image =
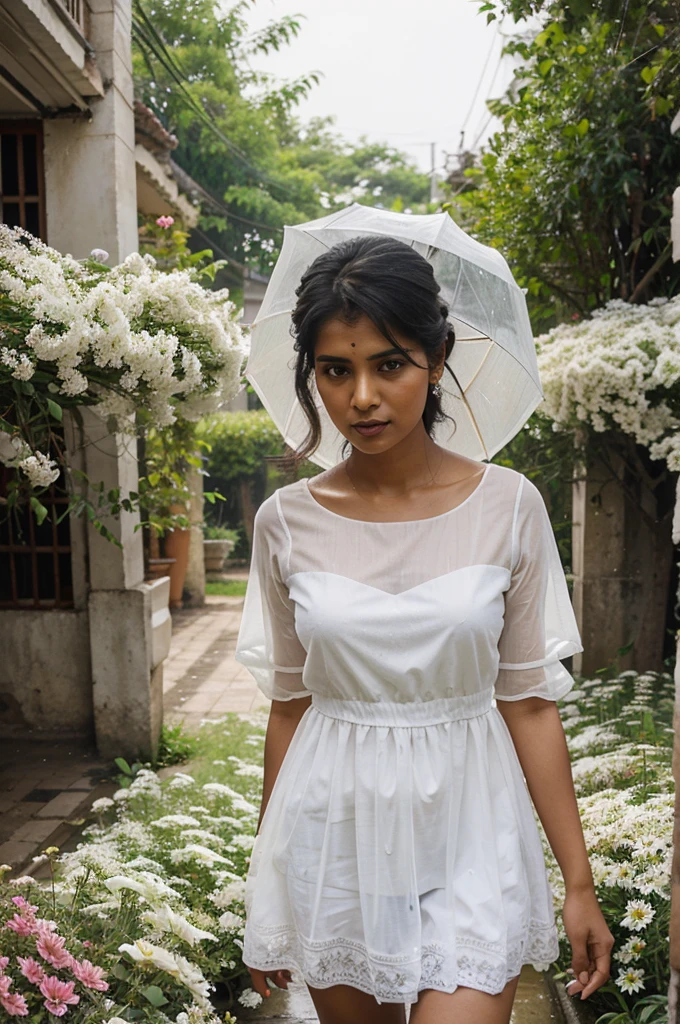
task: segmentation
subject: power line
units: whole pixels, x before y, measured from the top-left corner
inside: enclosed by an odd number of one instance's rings
[[[461,140],[464,132],[477,100],[486,71],[496,42],[497,34],[494,34],[479,78],[471,101],[468,110],[461,127]]]

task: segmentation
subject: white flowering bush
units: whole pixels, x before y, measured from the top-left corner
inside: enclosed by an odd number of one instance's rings
[[[245,881],[257,820],[261,787],[264,731],[258,717],[232,716],[203,730],[202,747],[231,751],[220,758],[200,757],[189,773],[180,771],[163,778],[147,767],[138,771],[129,785],[92,805],[96,821],[85,829],[84,840],[75,851],[64,854],[53,863],[54,879],[46,885],[29,878],[14,879],[0,886],[0,1005],[9,1013],[43,1023],[54,1019],[49,998],[73,1024],[147,1021],[153,1024],[213,1024],[237,1020],[238,1007],[255,1006],[262,998],[250,988],[250,977],[241,959],[245,916],[244,899]]]
[[[641,1021],[657,1024],[667,1021],[668,943],[674,795],[671,762],[672,757],[674,685],[670,674],[625,672],[612,680],[593,679],[581,681],[560,704],[584,833],[600,905],[615,940],[610,981],[590,997],[589,1003],[602,1014],[597,1021],[625,1024]],[[546,858],[557,911],[566,896],[562,875],[544,836]],[[571,954],[560,915],[556,913],[563,961],[568,962]]]
[[[678,472],[680,468],[680,300],[679,296],[671,299],[656,298],[646,305],[631,304],[621,300],[614,300],[592,314],[591,318],[577,323],[565,323],[536,339],[538,362],[545,398],[541,408],[554,421],[553,430],[572,429],[587,422],[595,432],[617,430],[631,436],[638,443],[648,448],[652,459],[665,459],[669,469]]]
[[[33,490],[47,486],[59,476],[59,464],[47,447],[54,440],[49,425],[62,419],[63,409],[95,404],[100,415],[111,418],[111,427],[130,434],[135,415],[147,426],[162,428],[181,418],[194,423],[239,392],[246,342],[236,319],[238,312],[227,291],[205,289],[189,269],[166,272],[157,268],[154,256],[133,254],[113,269],[97,261],[106,254],[94,250],[92,258],[81,261],[62,255],[22,230],[0,225],[0,399],[3,411],[0,427],[0,461],[19,470]]]

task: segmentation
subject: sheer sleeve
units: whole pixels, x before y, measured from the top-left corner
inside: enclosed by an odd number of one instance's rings
[[[494,697],[503,700],[516,700],[532,696],[553,700],[562,698],[573,686],[573,678],[559,660],[583,650],[556,541],[545,503],[539,490],[527,477],[521,477],[513,518],[511,584],[505,595],[505,612],[503,629],[498,644],[500,659]]]
[[[247,668],[266,697],[275,700],[286,700],[311,695],[302,682],[306,652],[295,631],[294,606],[282,578],[281,561],[286,559],[289,534],[280,517],[280,510],[275,493],[261,505],[255,517],[250,572],[245,595],[243,613],[234,658]]]

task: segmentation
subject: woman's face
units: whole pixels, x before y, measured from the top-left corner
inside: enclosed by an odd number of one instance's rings
[[[428,369],[426,355],[422,346],[396,331],[391,332],[418,365],[413,364],[387,340],[368,317],[362,316],[355,324],[349,325],[337,319],[327,321],[319,331],[315,349],[315,379],[318,392],[334,425],[354,447],[367,454],[375,454],[387,450],[410,434],[415,428],[423,429],[422,416],[426,401],[429,383],[439,380],[440,368]],[[360,424],[374,424],[364,428]],[[445,350],[442,346],[442,364]]]

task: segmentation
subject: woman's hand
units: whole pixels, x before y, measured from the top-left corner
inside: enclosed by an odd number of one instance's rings
[[[271,992],[267,985],[267,977],[271,978],[275,985],[280,988],[287,989],[289,983],[292,979],[290,970],[284,969],[272,971],[264,971],[256,969],[248,968],[251,977],[254,990],[260,994],[263,998],[270,996]]]
[[[563,921],[566,933],[572,948],[572,957],[570,973],[574,973],[574,980],[568,984],[567,991],[570,996],[581,992],[581,999],[587,998],[610,978],[610,954],[615,941],[606,923],[596,897],[595,890],[590,888],[582,890],[567,890],[563,908]]]

